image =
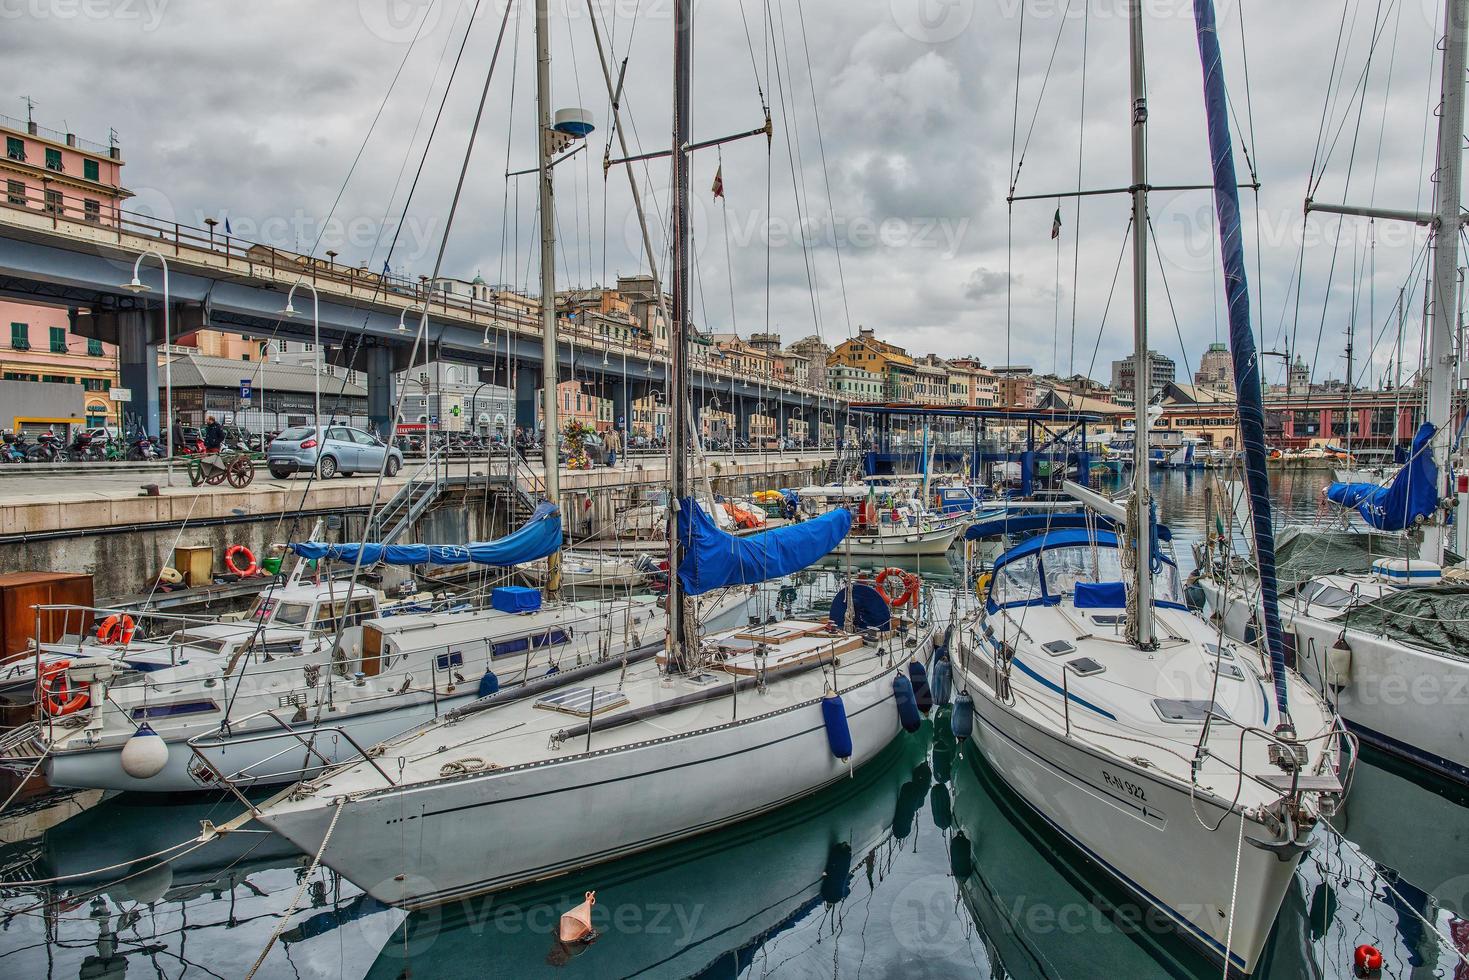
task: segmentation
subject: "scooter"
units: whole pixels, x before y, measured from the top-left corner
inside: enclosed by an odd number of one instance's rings
[[[60,442],[54,434],[48,430],[39,434],[35,445],[27,449],[27,460],[37,462],[56,462],[61,454]]]

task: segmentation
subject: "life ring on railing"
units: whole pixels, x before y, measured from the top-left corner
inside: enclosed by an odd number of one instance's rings
[[[255,556],[249,548],[240,544],[230,545],[225,554],[225,563],[230,572],[241,577],[248,577],[256,575],[260,570]],[[236,563],[236,558],[242,554],[247,558],[247,564],[243,567]]]
[[[910,603],[916,604],[921,580],[917,575],[896,567],[888,567],[879,572],[875,580],[879,590],[893,608],[897,608]],[[886,581],[896,576],[905,590],[895,598],[886,585]]]
[[[125,644],[129,643],[133,636],[135,628],[135,623],[132,617],[126,614],[113,614],[106,617],[98,627],[97,638],[99,643],[104,644],[120,643]]]
[[[72,694],[67,676],[71,661],[64,659],[49,664],[43,669],[39,681],[40,699],[43,709],[51,716],[60,716],[73,713],[85,707],[89,701],[89,693],[84,689]]]

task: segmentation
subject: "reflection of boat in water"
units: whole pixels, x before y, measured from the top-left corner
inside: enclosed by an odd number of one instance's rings
[[[0,914],[7,917],[6,950],[0,957],[0,975],[122,977],[130,972],[244,977],[267,943],[295,894],[311,861],[287,841],[252,825],[195,847],[186,843],[200,834],[201,820],[222,821],[239,809],[234,800],[172,800],[159,805],[156,797],[123,796],[110,800],[55,827],[22,849],[7,848],[1,860],[9,883],[0,898]],[[261,966],[258,976],[330,975],[361,976],[404,913],[383,906],[324,868],[312,874],[297,910]]]
[[[745,823],[564,878],[412,915],[387,943],[370,976],[384,979],[415,975],[533,978],[537,976],[645,977],[732,976],[742,973],[767,943],[808,916],[845,901],[868,858],[890,834],[902,786],[910,782],[915,764],[925,769],[926,739],[905,735],[848,779],[806,800]],[[600,938],[589,945],[562,946],[557,940],[558,916],[580,902],[590,889],[597,893],[591,921]],[[403,949],[423,963],[403,963]]]
[[[1126,977],[1184,977],[1217,975],[1211,963],[1166,931],[1149,930],[1150,911],[1088,862],[1041,820],[996,776],[973,745],[965,745],[953,765],[955,837],[951,841],[951,864],[962,879],[959,892],[985,939],[996,975],[1021,980],[1094,976],[1105,963],[1107,974]]]

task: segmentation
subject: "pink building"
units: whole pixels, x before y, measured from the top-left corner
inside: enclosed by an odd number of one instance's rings
[[[118,223],[120,203],[133,195],[119,184],[123,163],[119,146],[105,146],[78,138],[75,134],[60,132],[0,116],[0,135],[5,139],[6,153],[0,164],[5,183],[5,202],[7,206],[42,211],[71,219],[113,224]]]

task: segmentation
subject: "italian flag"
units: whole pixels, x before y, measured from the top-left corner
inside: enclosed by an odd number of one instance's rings
[[[1061,212],[1059,207],[1056,208],[1053,219],[1050,236],[1051,239],[1058,239],[1062,225]]]

